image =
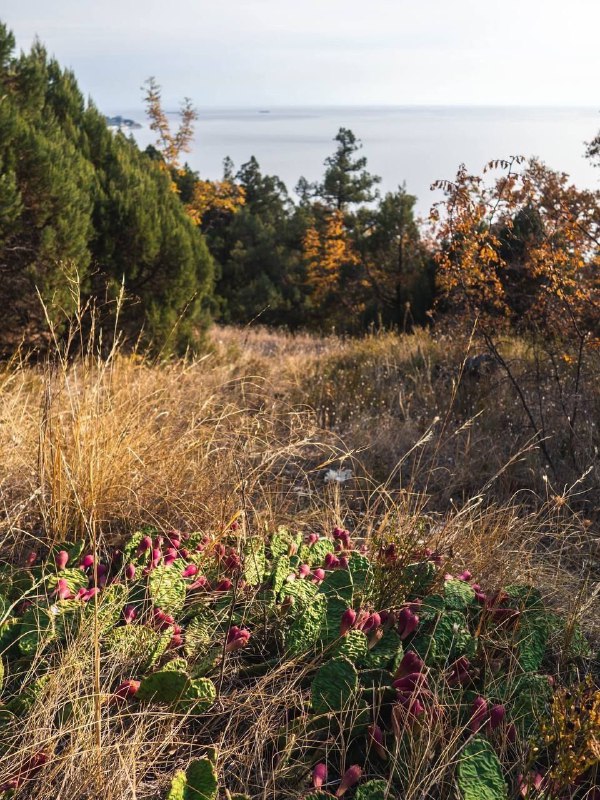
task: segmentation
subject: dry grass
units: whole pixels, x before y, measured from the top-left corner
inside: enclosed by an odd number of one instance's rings
[[[422,539],[444,552],[449,570],[467,567],[490,586],[527,579],[538,584],[550,602],[599,635],[598,534],[586,498],[595,487],[595,471],[569,493],[566,481],[553,489],[505,379],[496,373],[478,378],[464,376],[465,345],[422,333],[400,338],[388,335],[354,341],[225,329],[213,331],[213,351],[200,361],[156,364],[142,357],[115,352],[107,359],[89,353],[74,359],[57,358],[52,365],[31,365],[17,359],[4,367],[0,380],[0,541],[4,558],[22,563],[27,551],[82,536],[102,550],[143,524],[218,534],[242,511],[251,536],[285,522],[308,532],[343,523],[367,542],[391,530],[399,541]],[[231,678],[209,725],[190,738],[177,715],[144,711],[120,721],[114,708],[105,704],[98,747],[90,681],[93,670],[94,630],[88,627],[64,651],[19,738],[22,758],[47,748],[56,713],[70,697],[79,697],[77,713],[62,736],[60,753],[31,792],[24,786],[17,797],[124,800],[159,797],[173,771],[209,742],[216,746],[231,789],[248,791],[255,797],[274,797],[275,785],[304,781],[295,763],[273,749],[279,730],[293,731],[297,747],[307,731],[295,730],[292,709],[302,705],[305,689],[297,670],[291,678],[285,664],[255,681],[251,695]],[[428,747],[416,748],[406,799],[426,798],[437,777],[423,756]],[[107,696],[123,665],[102,662],[100,691]],[[355,477],[341,486],[325,484],[326,468],[352,467]],[[600,406],[597,393],[587,399],[590,415]],[[0,762],[0,779],[15,766]],[[448,742],[448,759],[456,758],[456,748]],[[523,362],[528,353],[518,349],[512,354]],[[557,412],[547,430],[561,425]]]

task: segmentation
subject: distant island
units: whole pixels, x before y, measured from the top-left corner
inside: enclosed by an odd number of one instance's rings
[[[141,129],[142,125],[134,120],[122,117],[121,115],[111,116],[113,117],[107,116],[105,117],[108,127],[120,128],[126,128],[131,130],[136,129]]]

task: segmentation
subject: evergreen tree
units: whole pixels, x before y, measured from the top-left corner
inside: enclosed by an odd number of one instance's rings
[[[305,293],[302,283],[300,249],[301,235],[300,228],[285,186],[276,176],[263,175],[256,160],[253,156],[247,163],[243,164],[235,176],[245,195],[245,205],[223,225],[207,231],[210,248],[220,266],[220,274],[216,289],[221,305],[221,318],[226,322],[245,323],[259,317],[262,323],[295,325],[300,322]]]
[[[134,338],[141,329],[158,348],[183,350],[195,343],[206,319],[206,306],[212,290],[213,264],[199,229],[191,221],[173,189],[168,171],[137,148],[133,140],[109,131],[104,117],[90,104],[87,108],[72,72],[62,70],[39,43],[17,58],[13,55],[14,37],[0,24],[0,298],[4,312],[0,327],[0,348],[6,352],[23,338],[30,345],[43,345],[47,326],[40,298],[56,318],[72,310],[75,301],[68,278],[77,276],[84,299],[94,293],[104,293],[105,283],[123,285],[135,302],[127,304],[123,320]]]
[[[346,211],[349,206],[373,201],[377,197],[376,184],[382,180],[366,171],[367,158],[363,156],[357,158],[356,154],[363,146],[351,130],[341,127],[334,139],[338,144],[335,153],[325,160],[326,171],[322,183],[312,184],[308,183],[305,178],[301,178],[296,188],[297,192],[305,202],[312,195],[320,198],[330,207],[338,211]]]

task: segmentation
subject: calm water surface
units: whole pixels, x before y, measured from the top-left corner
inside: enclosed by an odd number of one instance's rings
[[[382,191],[393,190],[404,182],[409,192],[417,195],[419,213],[426,213],[435,196],[430,190],[431,182],[441,178],[452,178],[463,161],[470,170],[479,172],[487,161],[516,154],[539,157],[553,168],[568,172],[577,186],[600,189],[600,169],[595,169],[584,159],[585,141],[592,139],[600,127],[598,108],[581,108],[357,107],[297,108],[201,109],[192,152],[187,157],[188,162],[206,178],[221,177],[223,157],[230,155],[237,167],[252,155],[256,156],[264,172],[278,175],[291,191],[301,175],[314,181],[323,175],[323,160],[335,149],[332,140],[340,126],[348,127],[362,140],[369,171],[382,176]],[[154,134],[145,126],[133,134],[143,147],[154,140]],[[144,112],[113,109],[106,113],[119,114],[144,122]]]

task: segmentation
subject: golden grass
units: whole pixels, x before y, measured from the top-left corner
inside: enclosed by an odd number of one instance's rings
[[[401,338],[388,334],[356,341],[215,328],[210,353],[198,361],[160,363],[115,351],[106,359],[89,352],[38,366],[14,359],[0,375],[0,544],[5,558],[22,563],[27,551],[82,536],[102,550],[143,524],[217,534],[242,512],[250,536],[286,522],[307,532],[344,524],[367,542],[385,534],[404,542],[422,540],[444,552],[448,570],[468,568],[489,586],[528,579],[541,586],[549,601],[598,636],[599,601],[595,523],[577,488],[571,493],[549,481],[507,384],[498,373],[475,380],[464,377],[465,343],[435,338],[425,331]],[[211,726],[190,739],[177,715],[144,711],[120,725],[116,709],[104,704],[99,747],[96,741],[92,695],[94,629],[86,629],[64,651],[17,741],[23,759],[47,746],[57,712],[71,696],[78,698],[78,709],[63,732],[60,753],[34,787],[21,789],[17,797],[124,800],[158,797],[168,776],[208,742],[218,747],[220,765],[234,771],[229,784],[256,797],[272,797],[277,781],[304,781],[295,763],[273,753],[278,731],[294,728],[290,710],[302,704],[303,688],[296,672],[291,679],[284,665],[255,682],[251,696],[232,681],[216,707]],[[427,745],[415,749],[406,791],[407,800],[426,797],[439,777],[426,759]],[[122,665],[102,662],[99,693],[107,696]],[[324,483],[327,468],[352,468],[355,477],[341,486]],[[14,767],[0,760],[0,779]],[[307,732],[293,730],[297,746]],[[448,742],[448,759],[457,757],[453,744]]]

